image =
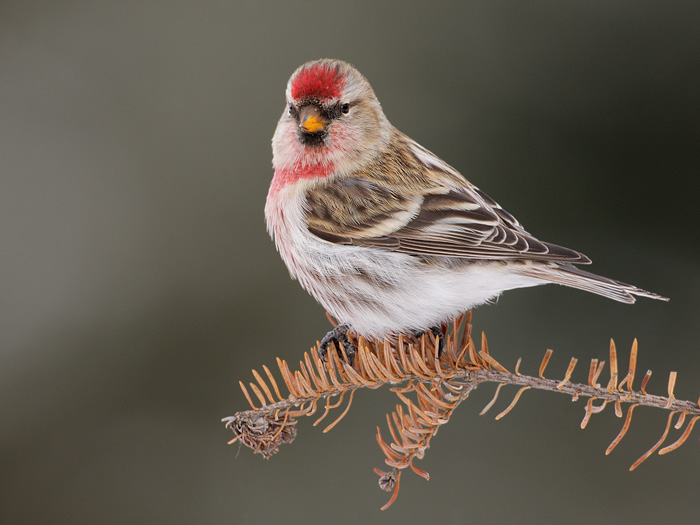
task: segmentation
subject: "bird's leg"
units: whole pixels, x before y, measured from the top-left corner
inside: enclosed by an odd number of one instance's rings
[[[341,324],[336,327],[327,333],[320,342],[319,351],[319,356],[325,361],[329,347],[335,347],[341,360],[344,360],[340,345],[342,344],[349,365],[353,364],[356,352],[356,348],[349,340],[347,336],[347,332],[350,327],[346,324]]]
[[[437,326],[433,326],[425,330],[414,331],[413,333],[417,340],[420,342],[421,337],[425,334],[429,332],[434,336],[438,338],[438,343],[437,354],[438,358],[441,356],[445,346],[445,340],[444,335],[441,329]],[[428,340],[432,343],[432,339]]]

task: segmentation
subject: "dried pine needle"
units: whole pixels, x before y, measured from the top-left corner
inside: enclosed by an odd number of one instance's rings
[[[485,406],[479,414],[479,415],[483,415],[488,412],[488,411],[495,403],[498,397],[499,393],[501,389],[506,383],[500,383],[497,387],[493,397],[489,403]]]
[[[665,407],[667,409],[671,408],[672,405],[675,400],[674,392],[677,375],[677,372],[673,371],[669,373],[668,390],[668,401]]]
[[[284,399],[281,395],[277,384],[275,379],[273,375],[269,369],[266,365],[262,365],[262,367],[266,374],[276,394],[279,401],[283,401]]]
[[[647,370],[642,380],[641,386],[640,390],[645,396],[647,393],[645,389],[648,382],[652,374],[652,370]]]
[[[267,406],[267,404],[261,391],[255,384],[251,383],[249,383],[249,384],[251,388],[263,407]]]
[[[700,416],[693,417],[683,433],[682,434],[677,441],[665,447],[659,451],[659,455],[663,455],[676,449],[683,445],[691,433],[696,422],[700,417]]]
[[[631,471],[635,470],[638,466],[654,453],[663,442],[666,438],[668,434],[673,416],[676,412],[674,411],[669,414],[664,432],[658,442],[650,449],[637,460],[629,469]]]
[[[608,384],[608,392],[611,393],[617,388],[618,372],[618,366],[617,353],[616,346],[612,338],[610,341],[610,380]]]
[[[545,379],[544,374],[544,372],[546,368],[553,353],[553,350],[549,349],[546,352],[540,365],[539,372],[539,376],[541,379]]]
[[[634,403],[629,407],[625,421],[621,430],[617,437],[613,441],[608,447],[605,452],[606,455],[609,455],[612,451],[620,442],[627,432],[631,423],[632,416],[633,410],[638,404]]]
[[[524,386],[519,389],[511,403],[506,409],[495,417],[496,420],[499,420],[510,412],[515,406],[519,400],[522,393],[526,390],[532,388],[529,386]]]
[[[254,409],[252,410],[257,410],[257,408],[254,404],[245,386],[242,381],[239,381],[239,385],[251,407]]]
[[[568,367],[566,371],[564,379],[555,387],[559,390],[562,390],[564,386],[570,382],[571,375],[572,375],[574,370],[577,363],[577,359],[572,357]]]
[[[519,368],[523,358],[519,357],[516,363],[514,371],[515,375],[520,376],[521,376],[520,371],[519,373]]]
[[[590,385],[596,388],[600,388],[600,386],[597,381],[603,370],[605,366],[606,361],[600,361],[596,370],[593,376],[592,385]]]
[[[395,476],[395,483],[394,490],[390,499],[385,505],[380,508],[381,511],[385,510],[391,506],[395,502],[398,495],[400,480],[401,472],[402,471],[398,470]]]
[[[487,351],[483,350],[479,352],[479,356],[484,359],[485,362],[487,362],[489,366],[501,372],[508,373],[510,372],[497,361],[496,361]]]
[[[336,426],[340,422],[350,409],[354,396],[355,390],[351,390],[350,398],[345,409],[341,415],[333,422],[324,429],[322,433],[326,433]]]
[[[266,395],[270,403],[274,403],[275,401],[270,390],[267,385],[263,379],[255,369],[253,369],[252,372],[255,378],[258,382],[263,391]]]

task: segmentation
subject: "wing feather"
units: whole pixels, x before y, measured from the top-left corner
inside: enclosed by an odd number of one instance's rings
[[[345,178],[330,179],[310,189],[307,194],[306,215],[309,231],[320,238],[335,243],[374,247],[419,256],[436,256],[480,260],[534,260],[585,263],[591,262],[585,255],[570,249],[538,240],[525,231],[515,218],[444,162],[400,133],[396,131],[391,152],[364,171]]]

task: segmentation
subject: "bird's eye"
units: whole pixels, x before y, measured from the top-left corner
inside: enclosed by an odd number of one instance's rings
[[[292,104],[290,104],[288,108],[288,112],[291,116],[294,112],[294,108]]]
[[[349,111],[349,105],[350,104],[346,103],[342,105],[341,108],[342,113],[347,114]]]

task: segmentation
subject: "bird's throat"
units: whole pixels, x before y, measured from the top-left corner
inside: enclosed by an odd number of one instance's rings
[[[323,131],[311,133],[299,130],[298,135],[298,139],[300,143],[307,147],[315,147],[320,148],[324,146],[327,132]]]
[[[333,172],[334,168],[333,164],[328,162],[319,162],[311,164],[303,164],[299,163],[289,168],[277,168],[271,183],[269,194],[271,196],[275,194],[283,188],[291,184],[293,184],[301,180],[308,180],[327,177]]]

